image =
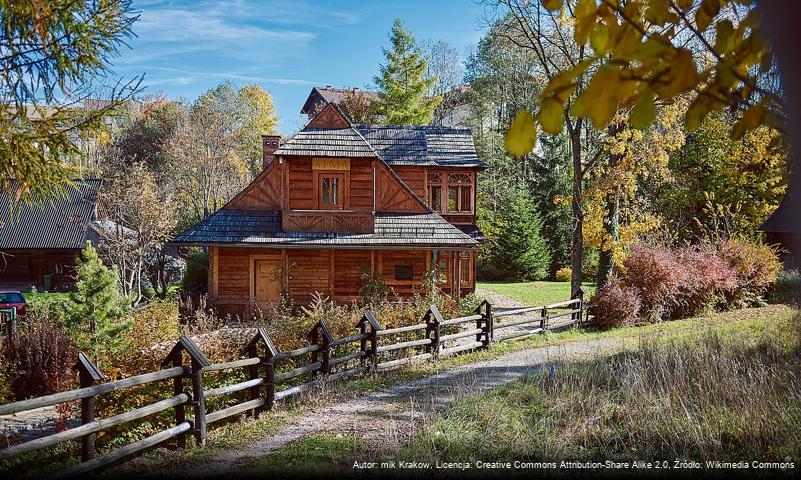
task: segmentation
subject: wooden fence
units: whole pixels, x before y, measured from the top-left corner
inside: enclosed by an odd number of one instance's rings
[[[57,474],[61,476],[73,476],[89,472],[176,437],[179,447],[185,447],[187,435],[193,436],[198,445],[205,445],[208,425],[248,412],[255,416],[261,411],[272,409],[277,402],[290,398],[321,384],[359,375],[382,371],[417,361],[430,360],[461,352],[489,347],[497,334],[507,328],[532,326],[536,328],[513,333],[502,339],[517,338],[544,332],[550,320],[569,316],[575,322],[581,322],[584,305],[581,297],[552,305],[494,312],[490,304],[484,301],[473,315],[444,320],[436,306],[431,305],[421,323],[384,330],[370,311],[366,310],[356,326],[358,334],[334,340],[324,321],[318,322],[308,334],[309,345],[295,350],[279,352],[264,329],[260,327],[242,352],[243,359],[213,364],[189,337],[182,335],[164,360],[161,370],[101,384],[103,375],[87,356],[80,352],[77,364],[81,388],[0,406],[0,416],[81,400],[81,417],[79,426],[0,450],[0,461],[65,442],[80,440],[81,462]],[[95,399],[101,395],[127,388],[165,381],[172,382],[172,396],[111,417],[96,419],[94,413]],[[174,409],[174,424],[158,433],[97,456],[94,444],[98,432],[146,417],[170,409]],[[211,372],[240,370],[245,368],[247,380],[212,388],[204,387],[204,376]],[[227,407],[209,411],[207,400],[216,397],[228,396],[237,392],[246,392],[246,399]],[[499,319],[520,314],[533,314],[534,318],[505,322]],[[302,376],[309,376],[306,382],[298,383]]]
[[[0,336],[8,337],[13,333],[16,328],[17,318],[17,313],[16,308],[4,308],[0,310]]]

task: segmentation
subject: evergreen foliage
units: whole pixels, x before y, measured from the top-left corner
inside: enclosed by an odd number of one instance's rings
[[[547,242],[541,235],[542,222],[529,189],[524,186],[509,193],[503,201],[503,205],[495,216],[481,220],[481,227],[490,240],[481,258],[482,268],[486,275],[506,279],[538,280],[547,277],[551,255]]]
[[[437,80],[436,76],[426,76],[427,62],[413,36],[405,27],[401,19],[396,19],[389,36],[392,45],[391,49],[384,49],[386,63],[380,66],[380,74],[374,78],[379,88],[379,94],[375,109],[382,116],[384,124],[411,125],[425,125],[431,122],[436,107],[442,101],[441,96],[427,97],[427,94]]]
[[[0,179],[18,181],[20,199],[41,201],[47,197],[60,192],[76,172],[75,161],[81,154],[81,138],[96,138],[106,129],[105,118],[120,106],[138,90],[141,78],[135,78],[126,83],[120,82],[110,88],[102,88],[99,83],[108,83],[109,67],[119,48],[132,33],[130,29],[138,17],[129,0],[85,1],[54,0],[0,2],[0,50],[2,59],[0,118]],[[86,105],[85,101],[98,98],[108,101]],[[2,181],[0,188],[9,188],[10,182]]]
[[[66,323],[80,349],[90,349],[98,359],[101,350],[113,350],[117,347],[123,332],[130,327],[130,321],[120,320],[126,309],[126,301],[120,292],[116,268],[109,268],[102,263],[95,248],[89,242],[76,260],[77,280],[74,291],[70,292],[67,307]]]

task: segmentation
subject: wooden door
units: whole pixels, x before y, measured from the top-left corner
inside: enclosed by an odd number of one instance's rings
[[[279,264],[273,260],[264,260],[256,259],[254,262],[254,279],[255,283],[254,288],[256,306],[263,308],[269,306],[270,303],[278,301],[280,296]]]

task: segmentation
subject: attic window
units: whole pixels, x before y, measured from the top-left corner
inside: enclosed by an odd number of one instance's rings
[[[395,280],[413,280],[413,270],[412,265],[395,265]]]
[[[472,177],[467,174],[450,174],[448,177],[448,197],[447,206],[448,212],[457,213],[469,213],[473,211],[472,206],[473,192]]]
[[[428,203],[432,210],[438,212],[442,212],[442,192],[441,175],[434,173],[428,173]]]

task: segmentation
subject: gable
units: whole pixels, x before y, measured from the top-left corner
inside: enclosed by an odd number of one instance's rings
[[[377,163],[376,174],[376,212],[402,213],[430,213],[431,211],[425,203],[386,165],[383,162]]]
[[[222,208],[226,209],[249,210],[277,210],[281,209],[281,184],[282,180],[281,169],[277,166],[279,162],[273,162],[260,174],[241,192],[237,195]]]
[[[305,127],[307,129],[319,128],[328,129],[337,129],[350,128],[351,124],[336,106],[332,103],[328,103]]]

